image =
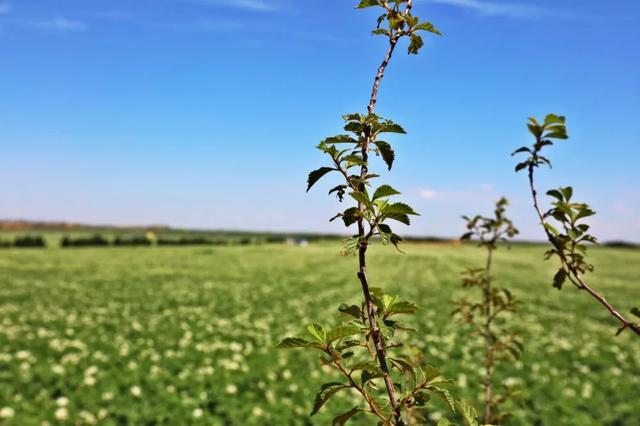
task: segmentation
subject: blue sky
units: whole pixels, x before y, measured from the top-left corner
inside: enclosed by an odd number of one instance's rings
[[[374,72],[384,53],[384,40],[369,35],[375,15],[352,9],[356,0],[82,0],[0,0],[0,180],[0,217],[122,224],[162,223],[181,227],[280,230],[345,231],[339,224],[327,222],[340,206],[326,194],[331,178],[306,195],[306,174],[326,161],[313,147],[324,137],[341,132],[341,113],[364,111]],[[418,58],[401,50],[390,67],[380,93],[378,112],[405,126],[409,134],[395,139],[397,161],[390,174],[382,173],[422,215],[403,234],[455,236],[462,232],[461,214],[490,213],[493,201],[504,194],[512,200],[511,215],[527,239],[541,237],[526,191],[525,176],[513,174],[514,161],[508,153],[530,140],[524,124],[527,116],[553,112],[567,115],[571,139],[553,148],[554,169],[540,171],[540,188],[573,184],[577,197],[590,203],[598,211],[593,230],[603,239],[640,240],[640,178],[636,170],[640,154],[640,26],[640,3],[635,0],[600,1],[592,0],[543,1],[417,0],[414,12],[438,25],[445,36],[429,39]]]

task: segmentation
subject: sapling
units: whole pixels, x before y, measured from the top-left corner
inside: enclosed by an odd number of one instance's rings
[[[383,244],[397,247],[403,239],[393,231],[388,223],[391,219],[409,226],[410,216],[418,214],[407,204],[391,201],[390,197],[401,193],[387,184],[379,185],[371,191],[374,180],[380,176],[372,173],[370,159],[372,154],[381,157],[390,171],[396,155],[390,143],[381,139],[382,134],[405,134],[404,129],[399,125],[375,113],[378,91],[388,65],[400,40],[409,39],[408,54],[417,54],[423,46],[422,32],[441,34],[431,23],[422,21],[412,13],[413,0],[363,0],[355,7],[359,9],[375,7],[382,11],[373,34],[383,36],[388,40],[387,51],[376,73],[366,113],[351,113],[343,116],[345,133],[327,138],[316,147],[330,157],[330,164],[309,173],[307,191],[321,178],[330,173],[338,174],[343,182],[329,190],[342,202],[346,196],[355,203],[330,220],[341,219],[346,227],[357,226],[357,233],[346,243],[344,254],[357,254],[358,264],[357,275],[364,299],[360,305],[341,305],[339,310],[345,321],[336,327],[329,329],[314,323],[307,328],[311,339],[286,338],[278,346],[284,348],[312,348],[322,353],[321,361],[339,373],[344,380],[323,384],[315,399],[312,416],[336,393],[346,390],[356,391],[363,403],[336,417],[333,425],[340,425],[359,413],[366,413],[377,418],[380,425],[406,425],[414,408],[424,406],[432,395],[440,396],[453,411],[456,403],[445,386],[451,382],[440,378],[440,372],[433,367],[421,363],[401,352],[404,343],[397,338],[401,332],[411,331],[397,320],[397,316],[416,313],[416,305],[370,286],[367,270],[367,250],[372,239],[379,237]],[[460,403],[462,413],[471,419],[473,413]]]
[[[464,288],[479,289],[481,294],[471,300],[467,298],[458,301],[454,314],[461,317],[471,328],[473,334],[482,337],[484,349],[483,403],[482,418],[484,424],[501,424],[510,413],[500,411],[499,407],[516,393],[512,387],[506,387],[501,395],[495,394],[493,379],[496,363],[502,359],[518,359],[522,350],[522,345],[516,333],[509,328],[504,319],[505,313],[516,313],[519,302],[508,289],[495,286],[493,272],[493,254],[500,242],[505,242],[519,233],[510,219],[504,215],[508,204],[507,198],[501,198],[496,204],[493,218],[477,215],[472,218],[463,216],[466,223],[467,231],[460,240],[473,240],[486,249],[486,260],[483,268],[468,268],[463,274],[463,284]]]
[[[619,323],[617,335],[628,329],[640,337],[640,323],[628,319],[622,314],[585,280],[585,274],[594,270],[594,266],[586,261],[587,245],[597,245],[597,239],[588,233],[590,226],[583,220],[596,214],[587,204],[573,201],[573,187],[562,187],[548,191],[547,195],[552,199],[552,208],[544,212],[540,204],[534,178],[534,172],[542,165],[552,166],[550,160],[540,154],[544,148],[553,145],[555,141],[568,139],[565,117],[552,114],[548,114],[542,123],[533,118],[529,118],[528,129],[535,138],[534,144],[529,147],[521,147],[511,155],[525,154],[529,157],[515,167],[516,172],[527,171],[533,205],[551,247],[545,254],[545,258],[558,257],[560,266],[553,279],[553,286],[560,290],[567,281],[580,290],[584,291],[605,308]],[[636,307],[631,309],[631,313],[640,318],[640,309]]]

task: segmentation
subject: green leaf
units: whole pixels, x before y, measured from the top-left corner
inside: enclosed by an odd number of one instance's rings
[[[280,348],[305,348],[310,347],[313,343],[301,338],[285,338],[275,347]]]
[[[442,33],[436,28],[435,28],[433,24],[429,22],[423,22],[414,27],[414,30],[423,31],[427,31],[434,34],[438,35],[442,35]]]
[[[461,401],[456,401],[455,405],[458,410],[457,411],[462,415],[464,420],[465,426],[479,426],[477,418],[478,416],[476,410],[471,406]]]
[[[343,304],[337,309],[342,313],[350,315],[357,319],[361,319],[362,313],[361,308],[356,305],[349,305]]]
[[[336,340],[344,338],[349,336],[361,334],[361,329],[354,325],[342,325],[334,328],[327,332],[326,337],[326,342],[330,343]]]
[[[363,410],[357,407],[355,407],[350,410],[338,416],[333,419],[332,426],[342,426],[350,419],[357,414],[365,410]]]
[[[389,143],[382,141],[376,141],[375,144],[379,151],[384,161],[387,165],[389,170],[391,170],[395,157],[394,151]]]
[[[410,43],[408,49],[408,53],[411,54],[418,54],[419,50],[424,46],[424,42],[421,36],[420,36],[416,34],[411,34],[410,39]]]
[[[348,143],[357,144],[358,142],[357,140],[348,135],[336,135],[338,136],[334,136],[324,139],[321,143],[328,144],[337,144]]]
[[[327,335],[325,330],[324,329],[320,324],[315,323],[313,324],[308,325],[307,329],[309,333],[310,334],[319,342],[325,344]]]
[[[555,198],[559,200],[559,201],[563,201],[564,199],[564,197],[562,193],[558,190],[552,189],[554,190],[549,190],[547,193],[547,195]]]
[[[357,6],[355,7],[358,9],[360,9],[375,6],[380,6],[380,1],[378,0],[361,0]]]
[[[631,313],[636,316],[640,318],[640,309],[639,307],[635,307],[631,309]]]
[[[566,119],[564,116],[560,116],[553,114],[548,114],[545,118],[544,125],[547,126],[554,124],[560,124],[564,125],[566,123]]]
[[[336,169],[328,167],[322,167],[318,169],[311,172],[308,177],[308,182],[307,193],[315,183],[321,178],[328,173],[332,171],[337,170]]]
[[[413,395],[417,406],[424,406],[430,399],[431,398],[429,394],[423,391],[420,391]]]
[[[384,218],[392,219],[408,225],[410,224],[410,220],[408,215],[418,215],[411,207],[403,203],[394,203],[386,206],[381,212]]]
[[[390,186],[385,184],[376,189],[373,196],[373,200],[377,199],[401,194],[401,193]]]
[[[371,200],[370,202],[367,192],[354,191],[348,194],[354,199],[360,203],[364,204],[366,206],[370,207],[371,205]]]
[[[444,389],[434,386],[428,386],[427,388],[430,392],[434,393],[442,399],[447,404],[450,409],[450,410],[455,412],[455,401],[448,390]]]
[[[560,290],[562,287],[567,278],[567,274],[565,270],[561,267],[555,275],[553,281],[553,287],[554,287]]]
[[[387,309],[386,312],[389,316],[397,314],[415,314],[417,309],[416,305],[410,302],[406,301],[393,302]]]
[[[399,125],[388,120],[382,124],[380,128],[379,133],[393,133],[406,134],[406,131]]]
[[[347,227],[351,225],[357,221],[361,214],[360,210],[356,207],[353,207],[348,209],[343,212],[342,217],[344,223]]]
[[[320,389],[316,395],[312,412],[310,414],[311,416],[315,415],[330,398],[336,393],[341,390],[350,387],[338,382],[330,382],[322,385]]]
[[[564,196],[566,201],[570,201],[572,197],[573,193],[573,188],[571,187],[563,187],[565,188],[560,188],[560,190]]]

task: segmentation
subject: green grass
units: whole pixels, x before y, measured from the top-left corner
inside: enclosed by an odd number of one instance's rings
[[[69,414],[65,424],[149,424],[280,425],[329,424],[332,415],[352,406],[352,398],[331,400],[318,415],[308,418],[314,393],[325,377],[313,352],[274,350],[275,344],[284,336],[302,334],[305,324],[318,320],[329,325],[336,321],[335,312],[339,303],[360,301],[360,288],[355,276],[355,259],[339,257],[337,243],[297,247],[274,245],[239,247],[0,250],[0,407],[11,407],[16,414],[4,423],[23,426],[62,423],[55,417]],[[521,360],[498,366],[498,380],[520,384],[525,394],[509,425],[637,425],[640,384],[640,342],[631,335],[614,336],[617,324],[588,296],[569,287],[560,292],[550,287],[555,264],[542,261],[543,246],[517,246],[510,250],[501,247],[496,258],[496,278],[524,301],[523,314],[513,321],[525,334],[525,354]],[[481,265],[483,251],[472,246],[407,245],[407,256],[382,247],[372,247],[369,263],[371,283],[418,302],[421,308],[414,322],[421,334],[410,338],[429,360],[462,385],[452,391],[457,397],[478,401],[479,350],[464,328],[450,318],[451,300],[462,295],[459,272],[465,267]],[[591,283],[626,312],[639,299],[640,251],[593,248],[591,257],[597,268]],[[444,406],[435,404],[430,413],[432,420],[445,413]],[[355,423],[372,424],[364,418]]]

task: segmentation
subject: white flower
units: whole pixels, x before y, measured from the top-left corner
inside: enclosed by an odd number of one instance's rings
[[[15,414],[15,410],[11,407],[4,407],[0,409],[0,419],[7,419],[12,418]]]
[[[590,382],[588,382],[584,384],[582,388],[581,393],[582,398],[587,399],[591,398],[593,389],[592,390],[592,386]]]
[[[23,360],[29,359],[31,356],[30,352],[26,350],[17,351],[15,355],[16,359]]]
[[[239,391],[238,390],[237,386],[233,384],[230,384],[226,386],[226,393],[231,394],[235,394]]]
[[[60,407],[64,407],[68,405],[69,403],[69,399],[65,397],[60,397],[56,399],[56,404]]]
[[[194,409],[192,414],[194,418],[199,418],[203,416],[204,412],[201,408],[198,408]]]
[[[64,367],[60,365],[54,365],[52,368],[52,372],[58,375],[63,375],[65,371]]]
[[[252,409],[252,415],[255,417],[260,417],[264,415],[264,410],[260,407],[257,406]]]
[[[287,380],[291,379],[292,375],[291,371],[287,369],[282,372],[282,377],[286,380]]]
[[[113,400],[114,396],[115,395],[111,392],[106,392],[102,394],[102,399],[106,401],[110,401]]]
[[[142,389],[138,386],[136,385],[131,387],[130,391],[132,395],[137,397],[141,396],[142,392]]]
[[[68,419],[69,413],[67,408],[65,407],[61,407],[56,410],[54,416],[55,414],[56,419],[63,421],[67,419]]]

